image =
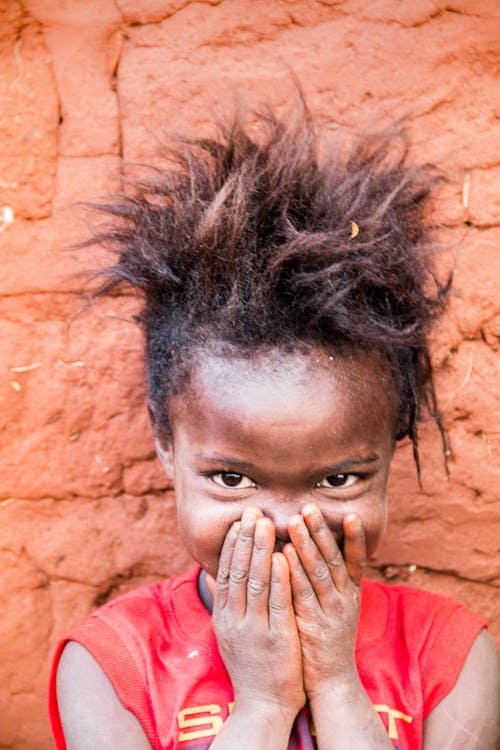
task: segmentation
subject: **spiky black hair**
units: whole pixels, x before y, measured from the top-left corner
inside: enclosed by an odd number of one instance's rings
[[[182,388],[193,350],[220,341],[249,356],[265,347],[293,349],[308,345],[321,345],[330,352],[348,349],[355,353],[377,350],[391,368],[398,395],[395,424],[395,439],[410,435],[418,470],[417,426],[426,408],[439,423],[427,337],[446,300],[450,281],[441,282],[433,271],[434,229],[428,210],[439,176],[430,165],[408,166],[408,141],[400,128],[360,137],[347,148],[319,146],[313,121],[305,106],[292,124],[285,124],[270,110],[252,119],[238,114],[228,123],[219,123],[215,137],[181,139],[170,153],[171,166],[155,173],[154,179],[135,183],[131,193],[99,208],[114,218],[111,227],[97,238],[117,254],[117,262],[105,270],[96,296],[111,293],[124,283],[140,291],[144,305],[138,319],[144,330],[150,404],[156,429],[169,436],[168,397]]]

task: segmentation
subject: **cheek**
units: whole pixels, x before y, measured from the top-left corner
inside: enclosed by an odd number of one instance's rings
[[[387,523],[386,502],[378,497],[372,500],[365,500],[361,503],[356,501],[344,503],[336,508],[333,513],[330,509],[327,511],[323,510],[327,522],[338,540],[344,535],[342,529],[343,519],[348,513],[357,513],[361,518],[365,532],[367,552],[367,558],[371,557],[375,552],[378,545],[385,532]]]
[[[379,544],[386,531],[387,523],[387,504],[385,498],[384,501],[379,503],[374,507],[370,509],[370,511],[363,520],[365,525],[366,542],[368,559],[374,555]]]
[[[213,508],[209,502],[201,501],[195,508],[179,499],[177,507],[178,524],[181,537],[186,548],[195,561],[199,563],[205,570],[213,576],[217,574],[219,556],[227,533],[232,523],[240,518],[242,512],[232,510],[229,506]]]

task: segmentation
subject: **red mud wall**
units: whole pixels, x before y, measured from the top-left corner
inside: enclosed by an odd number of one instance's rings
[[[455,597],[489,617],[495,637],[500,638],[498,589],[500,585],[498,495],[498,397],[495,393],[495,359],[500,331],[495,281],[499,276],[499,205],[493,189],[499,175],[499,21],[497,0],[213,0],[209,2],[170,0],[4,0],[0,1],[0,189],[1,493],[0,749],[47,750],[52,746],[45,711],[45,693],[50,655],[59,636],[78,618],[120,591],[183,569],[189,563],[176,531],[172,492],[155,456],[144,406],[139,335],[129,320],[133,302],[123,297],[74,319],[80,308],[72,293],[80,286],[76,273],[96,263],[96,254],[70,248],[89,231],[74,201],[99,197],[119,186],[124,163],[154,161],[163,131],[205,127],[214,105],[230,108],[235,94],[254,102],[267,98],[284,107],[292,97],[291,68],[298,74],[317,119],[331,129],[409,114],[416,152],[425,159],[439,160],[451,178],[439,213],[448,239],[459,246],[455,290],[449,315],[435,338],[438,390],[452,449],[449,478],[444,474],[438,439],[432,431],[423,436],[424,490],[418,488],[408,444],[398,448],[390,489],[391,524],[371,575],[418,585]]]

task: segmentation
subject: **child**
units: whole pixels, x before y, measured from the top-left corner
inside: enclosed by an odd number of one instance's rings
[[[123,283],[136,287],[145,299],[140,319],[145,335],[150,409],[159,457],[174,479],[181,536],[197,565],[186,574],[133,591],[109,603],[71,630],[57,650],[51,686],[50,711],[57,747],[72,750],[255,749],[337,750],[478,748],[492,750],[496,746],[499,686],[496,652],[482,619],[449,600],[416,589],[384,586],[361,578],[366,557],[373,555],[386,527],[386,484],[395,441],[410,436],[418,469],[417,424],[426,407],[438,422],[426,335],[445,304],[447,289],[432,273],[432,227],[426,215],[436,176],[429,167],[408,167],[404,144],[394,133],[364,138],[347,154],[324,150],[321,161],[308,112],[299,124],[286,126],[269,112],[251,126],[239,116],[214,139],[187,140],[178,150],[174,167],[118,204],[103,207],[118,224],[100,239],[119,254],[99,293],[107,293]]]

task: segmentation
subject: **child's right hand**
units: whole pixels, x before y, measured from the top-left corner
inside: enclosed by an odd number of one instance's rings
[[[220,652],[233,685],[235,696],[235,709],[244,705],[254,712],[258,711],[267,716],[274,713],[287,714],[292,722],[305,703],[303,682],[301,648],[293,608],[288,562],[282,553],[274,553],[275,532],[273,523],[256,508],[246,508],[240,522],[234,523],[227,534],[220,557],[213,612],[213,622]]]

